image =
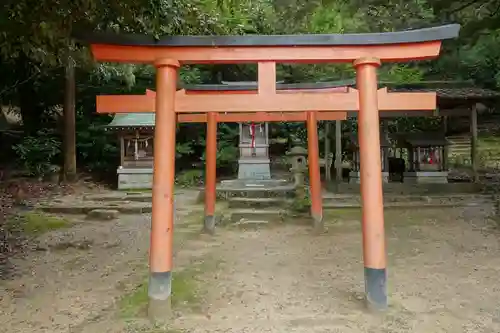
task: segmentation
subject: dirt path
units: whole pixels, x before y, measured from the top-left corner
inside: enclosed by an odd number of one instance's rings
[[[366,314],[363,305],[363,275],[361,256],[361,234],[357,218],[342,217],[342,221],[329,217],[329,233],[319,237],[312,237],[304,227],[289,227],[246,232],[221,230],[216,238],[222,243],[211,255],[222,259],[224,269],[211,277],[209,303],[206,317],[187,317],[179,319],[177,325],[189,332],[401,332],[500,332],[500,318],[498,277],[500,269],[499,235],[478,212],[450,210],[428,211],[417,215],[406,212],[391,212],[386,215],[389,256],[389,288],[391,307],[385,318]]]
[[[19,269],[19,276],[9,281],[3,281],[0,285],[0,312],[1,332],[76,332],[85,331],[90,324],[99,321],[115,311],[117,301],[124,293],[142,282],[146,271],[149,239],[150,215],[137,216],[123,215],[116,221],[91,222],[81,219],[70,229],[51,232],[40,239],[39,251],[33,252],[26,258],[16,260],[15,264]],[[182,222],[183,218],[199,207],[192,206],[197,193],[187,192],[176,196],[176,202],[178,221]],[[106,329],[113,329],[114,324],[110,323]]]
[[[361,235],[357,213],[341,212],[326,216],[328,232],[321,236],[312,236],[307,228],[293,225],[252,231],[219,229],[216,236],[190,239],[176,255],[176,269],[189,266],[193,261],[217,260],[217,269],[208,270],[197,278],[204,296],[200,310],[175,313],[177,317],[173,322],[174,330],[153,329],[147,326],[131,326],[118,316],[117,300],[145,281],[149,226],[149,216],[123,218],[116,222],[82,223],[66,232],[55,232],[45,238],[41,244],[80,244],[80,248],[60,248],[34,254],[30,262],[19,262],[24,269],[24,276],[1,285],[0,318],[2,332],[70,332],[79,333],[112,332],[176,333],[227,332],[243,333],[262,332],[420,332],[424,333],[455,332],[500,332],[499,287],[500,256],[499,233],[485,217],[485,211],[448,209],[418,212],[390,211],[386,216],[389,259],[389,279],[390,309],[384,317],[367,314],[363,305],[363,266],[361,258]],[[192,211],[202,207],[191,205],[192,193],[177,197],[180,220]],[[180,240],[182,232],[189,232],[189,227],[176,229]]]

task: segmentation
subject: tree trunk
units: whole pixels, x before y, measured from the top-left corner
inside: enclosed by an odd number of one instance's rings
[[[77,177],[76,158],[76,140],[75,117],[75,71],[74,60],[68,55],[65,71],[65,93],[63,113],[64,123],[64,177],[65,181],[71,182],[75,181]]]

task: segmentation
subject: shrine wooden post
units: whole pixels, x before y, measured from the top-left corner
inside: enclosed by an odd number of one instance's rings
[[[361,58],[354,62],[357,75],[357,87],[359,91],[358,136],[360,154],[361,198],[363,206],[362,214],[363,244],[363,250],[365,277],[365,292],[369,306],[378,309],[387,307],[386,278],[386,264],[383,199],[381,171],[379,116],[377,92],[377,69],[380,65],[380,61],[375,58]]]
[[[369,308],[384,310],[387,306],[385,243],[379,134],[379,111],[418,110],[434,110],[436,106],[436,93],[391,93],[384,89],[377,90],[376,69],[383,62],[405,61],[435,58],[439,55],[442,40],[457,37],[460,25],[448,25],[440,27],[389,33],[367,34],[280,36],[170,36],[159,39],[97,34],[84,38],[90,42],[94,58],[99,61],[156,64],[158,73],[156,98],[151,96],[127,97],[129,112],[157,112],[155,136],[155,150],[150,265],[150,314],[156,319],[168,316],[170,303],[172,262],[173,197],[176,121],[207,122],[209,141],[206,152],[212,155],[207,167],[207,189],[209,202],[206,206],[206,215],[212,214],[213,201],[210,196],[214,191],[214,159],[213,148],[216,143],[213,115],[207,113],[216,112],[218,121],[268,121],[274,119],[285,121],[307,120],[309,147],[312,212],[317,226],[322,224],[321,188],[318,184],[319,174],[317,140],[317,120],[345,120],[345,111],[359,111],[359,135],[361,163],[362,222],[366,301]],[[259,90],[244,96],[219,94],[191,95],[182,90],[175,93],[176,71],[179,64],[259,63]],[[287,63],[353,63],[357,72],[357,89],[350,89],[344,93],[277,92],[275,85],[275,66],[276,62]],[[109,96],[97,101],[102,113],[123,112]],[[334,116],[335,112],[342,113],[342,117]]]
[[[207,116],[206,151],[205,158],[206,165],[205,186],[205,207],[204,226],[204,230],[206,233],[213,234],[215,227],[215,215],[216,193],[216,169],[217,147],[217,115],[213,112],[209,112]]]
[[[317,115],[315,111],[310,111],[307,115],[308,152],[309,176],[311,199],[311,215],[313,219],[313,228],[316,233],[320,233],[323,229],[322,193],[319,162],[318,131]]]
[[[170,308],[171,285],[172,279],[174,208],[175,157],[176,151],[176,127],[175,98],[177,75],[179,64],[176,60],[162,59],[155,62],[157,70],[157,80],[156,84],[158,93],[156,100],[156,119],[154,139],[154,157],[152,203],[153,207],[152,216],[150,250],[150,276],[148,293],[150,300],[149,311],[153,317],[159,316],[159,312]]]

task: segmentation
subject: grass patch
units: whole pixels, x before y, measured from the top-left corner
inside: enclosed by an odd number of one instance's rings
[[[172,277],[172,306],[178,309],[186,309],[192,311],[199,310],[201,305],[201,293],[198,282],[200,275],[214,268],[214,263],[209,259],[203,257],[203,261],[197,262],[182,270],[174,270]],[[199,210],[194,207],[192,211],[183,214],[182,220],[175,225],[174,234],[174,256],[177,251],[183,247],[185,242],[199,236],[203,223],[203,210]],[[120,316],[125,319],[131,319],[145,316],[148,302],[148,283],[146,282],[137,287],[134,291],[124,296],[119,302]]]
[[[201,310],[202,300],[202,291],[200,290],[199,277],[205,272],[210,271],[213,267],[212,263],[206,259],[201,262],[196,263],[186,269],[179,271],[174,271],[172,277],[172,294],[171,298],[172,306],[177,310],[181,309],[196,312]],[[148,302],[148,283],[143,283],[136,290],[122,298],[119,304],[120,312],[120,316],[125,319],[131,319],[145,316]]]
[[[30,235],[37,236],[47,232],[60,229],[69,227],[71,224],[68,220],[63,218],[47,214],[40,212],[28,212],[15,216],[11,222],[17,224],[21,231],[25,233]]]

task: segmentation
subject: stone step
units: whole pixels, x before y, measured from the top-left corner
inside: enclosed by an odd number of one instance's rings
[[[120,201],[139,202],[151,202],[152,198],[152,192],[137,193],[139,192],[131,192],[129,193],[120,193],[100,194],[96,194],[88,195],[84,196],[84,201],[103,202],[116,202]]]
[[[468,143],[452,143],[452,144],[448,146],[449,151],[450,149],[452,150],[456,148],[470,148],[470,144]]]
[[[476,200],[489,200],[492,198],[488,195],[481,194],[460,193],[448,194],[424,195],[406,195],[384,194],[384,202],[417,202],[444,201],[453,201]],[[342,202],[357,201],[361,201],[361,196],[358,194],[332,194],[328,193],[323,196],[323,202],[333,202],[338,201]]]
[[[37,206],[37,209],[47,213],[77,215],[85,215],[94,210],[106,210],[117,211],[121,214],[127,214],[131,215],[147,213],[151,213],[152,209],[151,203],[115,203],[117,204],[109,203],[103,203],[87,202],[73,203],[67,202],[69,203],[64,203],[44,204]]]
[[[450,145],[448,149],[454,151],[452,150],[463,149],[469,149],[470,151],[470,147],[471,148],[469,144],[452,144],[454,145]]]
[[[456,141],[450,141],[449,143],[449,147],[460,146],[470,146],[470,140],[458,140]]]
[[[120,191],[116,191],[111,193],[95,194],[91,194],[83,196],[83,201],[102,202],[145,202],[150,203],[152,200],[152,191],[146,191],[136,192],[132,191],[126,192]],[[196,201],[197,193],[195,190],[179,190],[175,189],[174,198],[178,196],[178,195],[182,195],[184,198],[192,196],[193,201]]]
[[[232,197],[259,198],[285,198],[292,197],[294,193],[294,185],[285,185],[287,186],[263,187],[249,187],[221,188],[217,188],[217,197],[221,199],[227,200]]]
[[[469,207],[480,205],[481,203],[474,202],[464,203],[453,202],[445,203],[439,203],[407,202],[392,202],[384,204],[384,209],[410,209],[415,208],[419,209],[432,208],[439,208],[462,207]],[[329,203],[331,204],[324,205],[323,208],[325,210],[337,209],[356,208],[361,208],[361,204],[357,203],[341,203],[337,204]]]
[[[89,211],[87,214],[87,219],[92,220],[112,220],[118,218],[119,212],[118,210],[117,210],[96,209],[96,210]]]
[[[487,203],[493,203],[492,195],[461,196],[459,195],[451,195],[449,196],[424,196],[420,197],[412,196],[402,196],[398,198],[384,198],[384,207],[388,209],[393,208],[420,208],[443,207],[451,207],[470,206]],[[361,202],[360,197],[350,199],[350,201],[346,199],[340,200],[335,200],[329,197],[328,201],[323,201],[323,208],[326,209],[349,208],[361,208]]]
[[[459,183],[437,184],[413,184],[410,186],[409,184],[392,182],[390,183],[383,184],[384,196],[419,195],[440,195],[469,194],[479,193],[481,189],[481,185],[472,183]],[[360,185],[358,184],[343,183],[339,184],[330,183],[326,185],[329,192],[325,193],[325,197],[336,195],[360,195]]]
[[[447,137],[447,140],[451,143],[464,142],[470,142],[470,137]]]
[[[237,197],[233,197],[228,200],[228,204],[229,208],[268,208],[272,207],[277,208],[285,207],[288,202],[286,199],[280,198],[267,198]]]
[[[230,211],[230,221],[233,223],[239,223],[241,224],[253,222],[257,222],[262,224],[269,223],[278,223],[282,221],[284,215],[282,210],[278,209],[235,209]]]

